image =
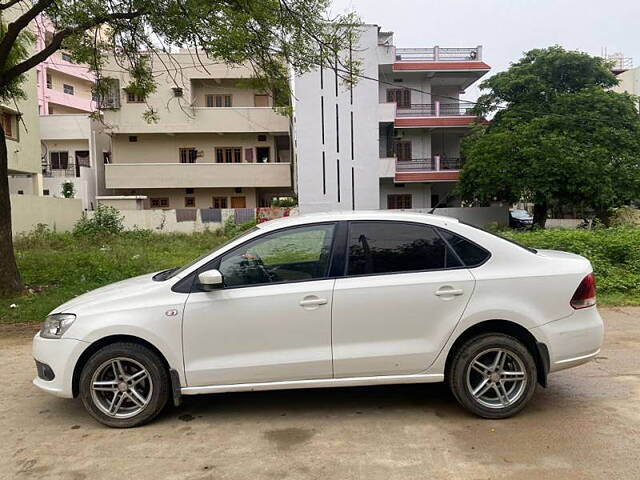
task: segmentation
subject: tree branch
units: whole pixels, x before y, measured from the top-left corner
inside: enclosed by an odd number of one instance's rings
[[[0,11],[6,10],[7,9],[24,0],[11,0],[6,3],[1,3],[0,6]]]
[[[56,0],[40,0],[14,21],[8,24],[6,34],[0,43],[0,67],[5,65],[16,40],[21,31],[27,27],[31,21],[35,18],[54,2]]]
[[[134,11],[136,12],[115,13],[101,17],[97,17],[85,23],[72,28],[66,28],[56,33],[52,38],[51,42],[43,49],[24,61],[16,65],[4,73],[2,81],[0,85],[6,85],[13,79],[41,63],[58,50],[65,38],[103,24],[113,20],[131,20],[139,17],[147,13],[143,11]]]

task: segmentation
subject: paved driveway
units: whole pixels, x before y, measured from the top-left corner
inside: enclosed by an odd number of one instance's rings
[[[227,394],[187,398],[181,409],[170,409],[151,425],[131,430],[113,430],[99,425],[85,413],[80,403],[46,396],[30,384],[34,371],[27,330],[5,328],[0,333],[0,478],[12,479],[202,479],[316,478],[321,479],[479,479],[498,478],[565,479],[640,478],[640,309],[602,309],[607,328],[606,345],[596,362],[551,376],[550,389],[539,388],[528,408],[514,419],[492,421],[475,418],[459,408],[442,385],[422,385]]]

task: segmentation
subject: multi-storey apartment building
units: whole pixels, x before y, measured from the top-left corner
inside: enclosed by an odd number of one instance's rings
[[[471,104],[462,100],[461,96],[468,87],[489,71],[490,67],[482,61],[482,47],[458,48],[395,48],[392,32],[383,32],[375,25],[363,26],[358,43],[349,54],[361,60],[361,76],[354,87],[344,86],[336,72],[329,69],[319,69],[295,78],[295,134],[297,165],[297,187],[301,211],[365,209],[410,209],[461,205],[452,193],[464,161],[460,152],[460,143],[477,119],[471,112]]]
[[[292,194],[289,130],[289,117],[278,112],[269,93],[248,88],[246,80],[254,75],[250,67],[231,67],[208,60],[200,64],[193,53],[182,52],[153,63],[158,89],[146,99],[127,92],[128,76],[125,72],[112,75],[113,94],[103,102],[104,118],[111,134],[112,154],[105,172],[106,187],[111,194],[144,196],[144,208],[184,209],[199,208],[248,208],[271,205],[272,198]],[[157,121],[146,121],[143,114],[151,108],[157,115]]]

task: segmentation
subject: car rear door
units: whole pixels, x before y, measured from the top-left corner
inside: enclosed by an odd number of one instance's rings
[[[472,275],[434,227],[424,224],[394,221],[351,221],[349,225],[347,240],[347,263],[345,277],[336,279],[333,296],[332,331],[334,377],[345,377],[414,374],[426,370],[435,359],[460,318],[473,292],[475,282]]]

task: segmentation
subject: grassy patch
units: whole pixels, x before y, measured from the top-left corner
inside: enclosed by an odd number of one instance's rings
[[[137,231],[97,237],[47,233],[34,234],[17,239],[15,246],[18,264],[25,284],[35,292],[18,296],[0,298],[0,323],[40,322],[52,309],[78,295],[107,284],[135,276],[184,264],[226,241],[228,237],[219,233],[163,234],[146,231]]]
[[[34,292],[17,296],[0,298],[0,323],[40,322],[52,309],[78,295],[103,285],[131,277],[184,264],[226,241],[230,233],[164,234],[144,231],[101,236],[79,236],[41,232],[19,238],[16,242],[17,259],[24,281]],[[640,229],[626,228],[614,228],[592,231],[568,230],[551,230],[527,232],[506,231],[500,233],[530,247],[571,251],[591,259],[598,278],[599,303],[603,305],[640,305]]]

